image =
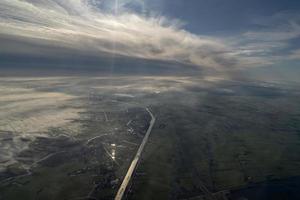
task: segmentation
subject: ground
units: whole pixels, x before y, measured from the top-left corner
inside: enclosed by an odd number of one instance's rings
[[[0,200],[27,199],[113,199],[131,161],[148,127],[151,118],[144,108],[150,108],[155,116],[156,121],[145,150],[132,182],[127,199],[215,199],[238,199],[244,197],[255,199],[255,195],[263,186],[270,185],[269,191],[274,190],[273,185],[281,184],[285,185],[292,184],[295,190],[299,189],[300,163],[300,106],[298,102],[300,94],[297,84],[269,83],[193,77],[141,77],[120,76],[118,77],[85,77],[3,78],[0,82],[0,114],[0,145],[0,196]],[[284,189],[280,195],[287,195]],[[288,195],[297,195],[290,191]]]

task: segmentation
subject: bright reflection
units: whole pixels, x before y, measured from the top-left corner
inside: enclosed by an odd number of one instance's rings
[[[111,157],[114,162],[116,159],[116,148],[115,150],[116,144],[112,143],[114,144],[111,144],[112,149],[111,152]]]
[[[116,150],[114,149],[112,149],[112,160],[115,161],[116,157]]]

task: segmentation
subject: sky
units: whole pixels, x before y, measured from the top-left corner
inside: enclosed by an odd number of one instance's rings
[[[115,70],[143,67],[149,70],[158,70],[162,68],[186,70],[192,68],[196,70],[233,71],[232,70],[274,69],[279,67],[288,70],[294,70],[299,68],[300,54],[300,1],[296,0],[192,0],[0,0],[0,68],[16,67],[24,69],[35,66],[46,68],[65,67],[90,68],[108,68]]]

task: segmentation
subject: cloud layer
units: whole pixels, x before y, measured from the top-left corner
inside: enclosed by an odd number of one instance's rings
[[[270,29],[244,33],[230,37],[212,37],[193,34],[183,29],[179,20],[170,20],[161,16],[147,16],[129,9],[127,4],[134,3],[141,6],[143,2],[139,0],[131,1],[121,1],[116,5],[112,5],[114,1],[78,0],[1,0],[0,5],[0,40],[4,42],[0,49],[0,53],[7,55],[14,55],[50,57],[61,57],[65,53],[76,52],[76,55],[99,57],[100,59],[108,55],[112,55],[151,60],[169,61],[197,66],[204,68],[222,69],[249,66],[256,66],[272,64],[282,57],[273,54],[286,47],[289,40],[299,37],[299,22],[291,21],[288,27],[281,27],[274,32]],[[294,49],[287,59],[298,59],[299,51]],[[271,28],[275,30],[276,26]]]

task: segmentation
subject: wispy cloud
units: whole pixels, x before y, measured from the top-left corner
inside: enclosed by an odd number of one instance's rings
[[[249,32],[229,38],[219,37],[212,37],[193,34],[183,29],[179,20],[171,20],[161,16],[148,16],[125,9],[130,1],[120,1],[118,7],[123,9],[107,12],[107,1],[83,0],[1,0],[0,5],[0,39],[5,40],[17,40],[24,46],[11,45],[7,42],[5,46],[0,47],[0,53],[34,54],[48,56],[56,56],[56,49],[65,49],[72,51],[80,52],[85,55],[94,55],[112,54],[143,59],[169,61],[216,69],[222,69],[230,67],[253,66],[272,64],[276,59],[272,54],[288,45],[288,41],[299,36],[299,24],[295,22],[290,24],[289,30],[272,32],[263,30]],[[134,1],[141,6],[143,1]],[[26,48],[26,46],[35,46],[35,48]],[[49,48],[53,49],[50,53]],[[111,1],[109,1],[112,9]]]
[[[290,59],[296,60],[300,60],[300,49],[299,49],[292,51],[290,55],[289,56]]]
[[[212,38],[197,36],[180,29],[174,21],[170,21],[163,17],[144,17],[131,13],[123,13],[118,15],[108,14],[104,14],[91,8],[91,4],[80,0],[51,1],[46,0],[42,1],[33,1],[5,0],[0,3],[1,9],[1,20],[0,25],[2,34],[12,35],[38,39],[42,39],[46,43],[50,43],[51,45],[62,46],[72,49],[80,50],[92,54],[98,54],[102,52],[113,53],[133,57],[162,60],[169,60],[198,65],[203,66],[217,67],[221,65],[221,61],[228,58],[223,57],[222,53],[226,47],[223,43]],[[9,51],[14,51],[18,49],[13,49]]]
[[[298,46],[293,45],[294,40],[300,40],[300,15],[290,12],[282,12],[270,17],[266,17],[255,20],[255,25],[260,26],[256,30],[252,30],[246,31],[239,36],[234,37],[233,42],[233,46],[237,47],[233,53],[246,61],[249,61],[250,65],[254,66],[269,65],[274,64],[280,61],[283,61],[299,59],[297,56],[297,51]]]

